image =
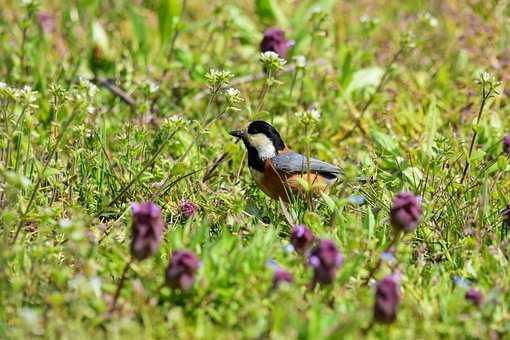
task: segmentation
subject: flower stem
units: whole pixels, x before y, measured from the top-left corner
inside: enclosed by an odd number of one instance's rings
[[[468,154],[461,179],[460,184],[463,184],[470,166],[470,160],[474,146],[478,131],[476,129],[474,132],[471,140]],[[491,95],[493,91],[486,91],[485,86],[483,83],[482,88],[482,101],[479,110],[477,118],[476,125],[478,126],[479,123],[485,106],[488,99]]]
[[[132,262],[133,262],[133,258],[131,257],[129,261],[126,264],[123,270],[122,275],[117,286],[112,303],[111,304],[108,311],[110,314],[113,313],[116,307],[117,302],[124,284],[127,274],[128,271]]]
[[[366,286],[374,276],[380,268],[382,264],[382,259],[380,255],[377,264],[374,266],[365,280],[362,285]],[[397,245],[401,237],[402,233],[400,230],[395,232],[391,241],[384,252],[389,252],[392,247]]]

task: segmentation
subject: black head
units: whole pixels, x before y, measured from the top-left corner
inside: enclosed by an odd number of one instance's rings
[[[250,166],[256,162],[259,163],[264,160],[271,158],[277,155],[279,151],[285,149],[285,145],[280,135],[276,129],[268,123],[263,121],[252,121],[246,130],[239,130],[230,132],[231,135],[242,139],[248,151],[248,158]]]

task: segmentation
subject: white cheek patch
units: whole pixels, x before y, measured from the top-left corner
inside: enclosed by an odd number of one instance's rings
[[[265,134],[261,133],[256,133],[258,134],[249,135],[248,140],[251,146],[253,146],[257,151],[260,158],[264,160],[272,158],[276,156],[276,150],[272,142]]]

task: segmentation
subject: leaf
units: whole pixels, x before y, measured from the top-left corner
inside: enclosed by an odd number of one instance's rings
[[[160,0],[158,8],[158,19],[160,35],[161,40],[164,45],[168,41],[169,41],[179,20],[181,12],[181,8],[180,1],[176,0]]]
[[[398,146],[395,142],[393,138],[379,131],[375,130],[371,132],[371,136],[375,143],[377,147],[390,154],[396,156],[400,154],[400,152]]]
[[[353,74],[352,79],[345,91],[345,95],[349,95],[352,92],[370,87],[374,87],[378,86],[384,72],[382,68],[374,66],[375,67],[371,67],[359,70]]]
[[[288,22],[283,12],[279,6],[278,1],[270,0],[255,0],[255,11],[257,15],[262,22],[266,24],[274,24],[276,21],[281,27],[287,26]]]
[[[410,183],[416,186],[417,186],[424,176],[422,171],[419,168],[415,167],[408,167],[402,172],[405,177],[408,181]]]
[[[259,30],[252,20],[241,11],[238,7],[232,5],[225,8],[229,14],[230,18],[240,35],[240,38],[251,44],[255,41],[261,40],[261,34]]]

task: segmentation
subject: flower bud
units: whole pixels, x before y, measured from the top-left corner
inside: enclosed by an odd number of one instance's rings
[[[143,203],[132,203],[131,207],[132,211],[132,237],[131,250],[132,256],[139,260],[143,260],[155,254],[158,249],[163,232],[164,224],[160,208],[155,204],[151,202],[147,202]]]
[[[295,225],[292,231],[290,241],[295,250],[299,253],[303,254],[312,244],[314,240],[314,236],[311,230],[307,226],[302,224],[297,224],[299,225]]]
[[[196,214],[197,210],[197,205],[192,202],[185,199],[182,199],[180,204],[180,208],[181,214],[185,219],[188,219],[192,217]]]
[[[166,282],[171,288],[180,290],[186,292],[192,287],[195,281],[197,269],[198,269],[200,264],[198,258],[193,252],[187,250],[173,251],[166,273]]]
[[[400,296],[398,278],[392,275],[390,275],[385,277],[377,283],[376,287],[374,307],[374,320],[381,323],[391,323],[396,320],[398,308],[400,301]]]
[[[482,306],[484,302],[484,296],[480,291],[475,288],[471,288],[466,292],[465,297],[465,299],[472,302],[474,304],[478,306]]]
[[[508,134],[503,137],[502,145],[503,143],[503,152],[509,156],[510,156],[510,134]]]
[[[293,281],[293,274],[281,268],[277,267],[275,270],[273,277],[273,288],[276,288],[280,286],[280,284],[285,283],[292,283]]]
[[[321,240],[312,250],[309,257],[309,264],[314,270],[313,286],[318,283],[325,284],[331,284],[334,280],[336,275],[336,271],[341,265],[343,261],[343,256],[338,250],[334,242],[330,240]]]
[[[414,231],[418,224],[422,214],[421,197],[419,197],[410,192],[403,192],[398,194],[394,197],[393,204],[390,210],[390,217],[391,223],[395,230],[410,232]]]

